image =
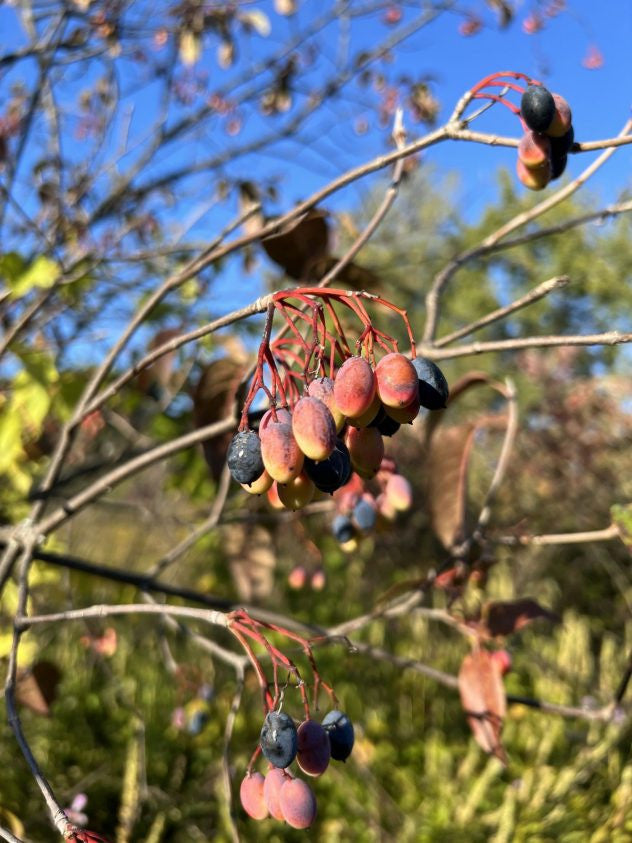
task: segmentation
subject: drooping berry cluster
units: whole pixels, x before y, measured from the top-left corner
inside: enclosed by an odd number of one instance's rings
[[[268,491],[273,500],[290,509],[299,509],[309,503],[317,491],[331,494],[349,482],[353,472],[365,479],[373,478],[379,471],[384,455],[384,437],[393,436],[403,423],[411,423],[423,408],[433,410],[444,408],[448,397],[448,385],[440,369],[430,360],[416,356],[408,321],[403,313],[393,305],[368,294],[319,290],[317,296],[325,300],[332,325],[331,330],[321,319],[322,305],[302,291],[280,294],[276,304],[282,311],[294,335],[292,342],[299,345],[300,354],[287,341],[271,343],[265,333],[259,355],[259,366],[245,405],[239,430],[230,444],[227,460],[231,474],[249,493],[260,494]],[[358,301],[362,295],[401,313],[411,340],[412,359],[398,351],[396,341],[374,328],[366,310]],[[356,343],[361,353],[352,355],[340,321],[332,305],[332,300],[345,304],[362,320],[364,328]],[[267,392],[271,407],[260,420],[258,432],[249,428],[247,411],[258,389]],[[296,298],[314,308],[314,316],[309,322],[311,342],[302,336],[296,324],[296,306],[289,310],[288,298]],[[272,388],[266,385],[263,376],[264,362],[270,370]],[[376,345],[386,352],[377,360],[375,352]],[[297,382],[303,382],[302,394],[298,391]],[[316,295],[310,287],[310,296]]]
[[[567,157],[574,141],[574,133],[570,106],[561,95],[549,92],[544,86],[530,84],[521,98],[521,117],[527,128],[518,146],[517,174],[521,182],[531,190],[541,190],[551,181],[561,176],[567,166]]]
[[[354,742],[354,730],[352,722],[343,712],[336,709],[328,712],[321,724],[310,718],[304,720],[297,728],[292,718],[285,712],[272,710],[267,713],[260,734],[259,749],[270,765],[265,777],[261,773],[248,771],[240,786],[240,801],[246,813],[254,819],[261,820],[270,816],[286,822],[293,828],[304,829],[312,825],[316,815],[316,797],[306,781],[295,777],[288,769],[295,759],[299,769],[306,775],[316,777],[325,772],[331,759],[345,761],[351,753]]]
[[[524,133],[518,145],[517,175],[520,180],[528,189],[541,190],[551,181],[560,177],[566,168],[568,153],[572,150],[574,139],[571,110],[567,101],[559,94],[550,92],[538,81],[520,72],[501,72],[489,75],[475,85],[467,95],[467,100],[482,99],[502,104],[520,119]],[[506,96],[510,91],[521,95],[520,108],[511,102]],[[500,94],[494,91],[502,87]],[[517,82],[526,83],[526,88]]]
[[[356,540],[394,521],[398,512],[408,511],[412,504],[412,488],[408,480],[397,472],[395,461],[385,456],[371,486],[356,474],[352,475],[351,480],[337,491],[334,496],[337,513],[332,522],[332,533],[347,551],[356,548]]]

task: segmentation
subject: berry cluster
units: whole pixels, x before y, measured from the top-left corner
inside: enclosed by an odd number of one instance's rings
[[[337,513],[332,522],[332,531],[335,538],[348,550],[354,550],[357,539],[396,520],[397,513],[407,511],[412,506],[412,488],[408,480],[397,472],[395,461],[385,456],[375,477],[372,490],[364,480],[354,473],[349,482],[339,489],[334,495]]]
[[[506,71],[486,76],[468,92],[467,100],[481,99],[500,104],[509,109],[520,121],[524,132],[518,147],[517,173],[520,181],[531,190],[541,190],[551,181],[561,176],[566,167],[568,153],[573,149],[574,135],[570,105],[561,95],[549,92],[539,81],[519,72]],[[506,97],[511,91],[521,95],[520,108]],[[498,88],[503,88],[499,94],[494,91]]]
[[[570,106],[561,95],[549,92],[543,85],[530,84],[522,95],[520,113],[526,130],[518,146],[517,172],[519,180],[528,188],[534,190],[541,190],[551,181],[561,176],[566,167],[568,154],[574,142],[574,133]]]
[[[448,386],[442,372],[432,361],[418,357],[411,359],[396,351],[389,351],[374,365],[361,355],[348,356],[332,377],[323,376],[306,381],[303,395],[290,406],[270,408],[261,419],[258,432],[243,428],[235,435],[229,447],[227,461],[232,477],[250,493],[260,494],[276,487],[271,494],[273,502],[278,498],[284,507],[295,510],[309,504],[317,490],[331,494],[348,484],[354,471],[361,479],[372,479],[382,468],[384,456],[384,437],[392,437],[404,423],[411,423],[423,408],[433,410],[444,408],[448,397]]]
[[[327,768],[331,759],[345,761],[351,753],[354,742],[354,728],[349,718],[339,710],[329,711],[320,724],[312,719],[305,719],[297,728],[292,718],[286,712],[271,710],[266,715],[260,736],[259,749],[271,765],[265,777],[260,773],[248,771],[240,786],[240,798],[243,808],[250,817],[261,821],[269,816],[285,821],[293,828],[304,829],[312,825],[316,815],[316,799],[309,785],[303,780],[295,777],[288,769],[295,759],[300,770],[308,776],[320,776]]]

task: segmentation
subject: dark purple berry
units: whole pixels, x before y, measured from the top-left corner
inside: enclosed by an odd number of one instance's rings
[[[437,365],[431,360],[421,357],[415,357],[411,361],[417,372],[419,379],[419,394],[421,406],[430,410],[437,410],[445,408],[449,395],[449,388],[444,375]]]
[[[355,529],[350,519],[345,515],[339,514],[333,519],[332,526],[332,532],[337,541],[344,544],[355,536]]]
[[[354,743],[354,728],[352,723],[348,716],[342,712],[337,710],[332,710],[326,714],[322,722],[323,726],[329,735],[331,751],[331,756],[334,760],[345,761],[351,753]]]
[[[261,454],[261,445],[258,435],[253,431],[248,430],[236,433],[230,444],[227,455],[227,461],[230,474],[237,483],[249,485],[260,477],[264,470],[264,466]]]
[[[274,767],[285,768],[291,764],[297,754],[297,730],[293,720],[290,716],[283,712],[269,711],[265,718],[260,737],[260,744],[263,755]]]
[[[532,131],[539,132],[545,132],[551,124],[556,112],[556,106],[552,95],[544,86],[536,85],[529,85],[527,89],[522,96],[521,103],[521,115],[527,125]]]
[[[552,156],[565,154],[569,152],[574,142],[574,130],[572,126],[565,134],[560,137],[551,137],[549,138]]]
[[[359,530],[366,532],[371,531],[375,526],[377,518],[377,511],[375,507],[370,504],[368,500],[360,499],[353,509],[352,517]]]
[[[334,449],[328,458],[317,462],[306,457],[304,461],[304,468],[305,472],[319,490],[330,494],[346,484],[349,480],[352,472],[351,463],[348,449],[342,440],[337,439]]]
[[[377,427],[382,436],[392,437],[399,429],[401,425],[387,414],[385,408],[381,407],[376,417],[368,426],[371,427]]]
[[[552,156],[551,163],[551,180],[559,178],[563,173],[566,167],[567,163],[567,154],[564,154]]]

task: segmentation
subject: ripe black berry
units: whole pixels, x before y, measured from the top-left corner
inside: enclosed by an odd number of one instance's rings
[[[349,481],[352,469],[348,448],[341,439],[337,439],[334,449],[328,458],[317,462],[306,457],[304,461],[304,470],[319,490],[331,494]]]
[[[266,715],[260,736],[260,744],[263,755],[274,767],[285,768],[291,764],[297,754],[297,730],[292,718],[284,712],[271,711]]]
[[[346,714],[337,710],[331,710],[323,719],[322,724],[329,736],[331,751],[331,757],[336,760],[345,761],[351,753],[354,743],[354,729],[351,721]]]
[[[344,544],[355,536],[355,531],[351,520],[346,515],[338,514],[333,520],[331,528],[333,534],[337,541]]]
[[[437,410],[445,408],[449,395],[449,388],[444,375],[437,365],[431,360],[421,357],[415,357],[411,361],[417,372],[419,379],[419,394],[421,406],[431,410]]]
[[[237,483],[249,485],[260,477],[264,470],[264,466],[261,454],[261,445],[258,435],[253,431],[248,430],[236,433],[230,444],[227,455],[227,461],[230,474]]]
[[[528,127],[533,131],[538,132],[545,132],[550,125],[555,115],[556,109],[555,102],[551,93],[543,86],[529,85],[527,89],[524,93],[521,100],[521,114]]]
[[[552,180],[556,179],[562,175],[566,167],[567,163],[567,155],[568,154],[564,153],[560,155],[553,155],[551,159],[551,178]]]
[[[376,417],[368,426],[371,427],[377,427],[382,436],[392,437],[399,429],[401,425],[387,414],[384,408],[381,407]]]
[[[367,532],[374,528],[377,518],[377,509],[369,503],[369,501],[361,499],[355,506],[353,510],[352,516],[355,523],[360,530]]]
[[[549,138],[552,156],[564,154],[569,152],[574,142],[574,130],[572,126],[565,134],[560,137],[551,137]]]

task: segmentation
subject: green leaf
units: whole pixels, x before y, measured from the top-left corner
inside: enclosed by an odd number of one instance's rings
[[[0,255],[0,276],[9,286],[13,286],[13,284],[20,275],[24,273],[26,266],[24,259],[16,252],[10,252]]]
[[[8,277],[7,279],[14,298],[18,298],[25,295],[35,287],[43,289],[50,288],[55,282],[60,274],[60,269],[58,264],[45,256],[39,256],[32,262],[28,268],[16,277]]]

